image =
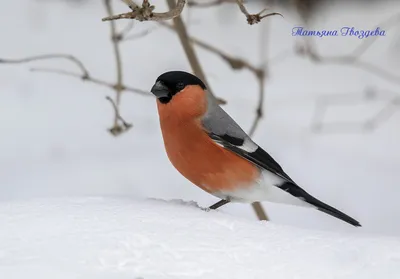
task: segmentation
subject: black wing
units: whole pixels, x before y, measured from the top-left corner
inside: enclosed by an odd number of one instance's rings
[[[280,165],[265,151],[259,146],[254,152],[249,152],[241,148],[244,144],[245,139],[238,138],[227,135],[219,135],[212,133],[208,133],[209,137],[217,143],[221,145],[225,148],[231,151],[253,163],[262,168],[269,171],[291,183],[295,184],[293,180],[285,173]]]

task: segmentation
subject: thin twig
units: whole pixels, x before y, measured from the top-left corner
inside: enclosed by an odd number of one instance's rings
[[[389,119],[396,112],[400,110],[400,97],[396,96],[398,94],[394,92],[382,90],[373,90],[369,89],[362,94],[354,93],[324,95],[317,99],[314,115],[312,119],[312,128],[314,132],[323,133],[354,132],[370,132],[375,130],[383,123]],[[373,116],[363,121],[355,122],[337,122],[325,123],[324,118],[329,108],[336,106],[345,106],[366,103],[377,100],[387,100],[387,104],[377,113]]]
[[[79,78],[79,79],[110,88],[111,89],[115,90],[117,86],[115,84],[108,82],[95,78],[90,75],[88,76],[84,76],[80,74],[67,71],[61,69],[45,68],[31,68],[30,71],[35,72],[41,72],[58,74],[73,77]],[[122,87],[123,91],[139,94],[145,96],[147,96],[152,97],[153,95],[148,91],[124,85],[120,86]]]
[[[133,21],[128,21],[128,23],[123,30],[119,32],[118,38],[121,40],[125,38],[126,38],[127,34],[133,29],[134,25],[135,22]]]
[[[169,20],[175,18],[180,15],[186,3],[186,0],[178,0],[178,2],[173,8],[166,12],[162,13],[156,13],[152,11],[156,8],[150,4],[148,0],[143,0],[142,7],[140,7],[134,3],[130,0],[124,0],[124,1],[132,11],[132,12],[125,13],[117,15],[112,15],[112,14],[107,17],[103,18],[102,21],[111,21],[121,19],[134,19],[140,21],[140,22],[145,21],[156,21]]]
[[[133,10],[134,9],[138,7],[137,3],[136,5],[132,0],[121,0],[127,5],[128,5],[129,8]]]
[[[379,36],[371,36],[368,40],[364,40],[353,52],[352,55],[358,57],[359,57],[369,49],[367,48],[371,47],[371,45],[377,41],[378,37]],[[386,31],[400,23],[400,13],[398,13],[381,22],[376,26],[378,26],[385,29]]]
[[[73,77],[96,84],[107,87],[114,90],[118,86],[112,83],[101,80],[92,76],[88,70],[84,65],[79,59],[72,55],[64,54],[49,54],[47,55],[41,55],[23,58],[21,59],[0,59],[0,63],[9,64],[16,64],[29,63],[29,62],[60,58],[65,59],[71,61],[78,66],[82,73],[76,73],[68,71],[62,69],[44,68],[31,68],[30,71],[35,72],[42,72],[58,74]],[[138,94],[146,96],[153,96],[148,91],[124,85],[122,85],[123,90],[129,92]]]
[[[206,84],[208,91],[211,95],[215,96],[212,91],[201,66],[194,49],[189,38],[190,38],[188,34],[185,26],[180,16],[176,16],[173,20],[174,27],[177,33],[183,48],[185,52],[190,64],[194,74],[199,78]],[[172,10],[176,7],[175,0],[167,0],[167,3],[170,9]]]
[[[261,75],[258,79],[259,87],[259,96],[258,105],[257,105],[255,118],[249,131],[249,135],[253,135],[257,128],[263,116],[263,110],[264,98],[265,94],[264,89],[265,83],[264,72],[262,72],[262,77]]]
[[[378,36],[373,37],[368,39],[370,40],[365,40],[356,48],[349,54],[345,55],[335,56],[328,56],[320,55],[316,49],[316,47],[312,40],[306,41],[306,45],[302,46],[297,46],[296,53],[302,56],[308,57],[311,61],[315,63],[326,64],[335,64],[352,66],[363,70],[379,77],[383,79],[396,84],[400,84],[400,75],[396,75],[385,69],[371,63],[364,61],[360,59],[363,54],[377,41]],[[377,25],[381,27],[386,26],[386,31],[388,30],[400,22],[400,14],[396,14]]]
[[[89,77],[89,73],[88,71],[81,61],[74,56],[73,55],[65,54],[45,54],[47,55],[42,55],[27,57],[20,59],[4,59],[0,58],[0,63],[9,64],[18,64],[31,62],[41,60],[55,59],[59,58],[66,59],[74,63],[82,72],[82,78],[84,78]]]
[[[121,101],[121,94],[123,90],[123,73],[120,49],[119,43],[120,39],[117,32],[115,21],[110,21],[110,28],[111,38],[116,66],[116,79],[117,79],[115,87],[116,96],[115,99],[115,108],[114,123],[112,128],[110,128],[110,132],[115,136],[119,135],[119,134],[128,130],[123,128],[119,123],[120,117],[119,108]],[[104,0],[104,2],[107,12],[110,16],[113,14],[113,10],[111,0]],[[124,127],[127,126],[123,124]]]
[[[139,33],[128,35],[126,35],[123,39],[124,43],[126,41],[135,40],[143,37],[151,33],[155,28],[149,30],[145,30]]]
[[[240,10],[246,17],[248,24],[251,25],[259,23],[262,19],[272,16],[276,15],[284,16],[281,14],[276,12],[270,13],[263,15],[263,13],[267,10],[269,10],[267,8],[263,9],[263,10],[256,14],[250,14],[247,10],[247,9],[244,5],[243,0],[236,0],[237,5],[238,5]]]
[[[241,58],[229,55],[223,51],[192,36],[189,36],[189,40],[194,44],[219,56],[235,70],[239,70],[245,68],[249,70],[254,73],[255,73],[260,70],[256,66],[252,65],[247,61]],[[159,24],[163,26],[172,31],[177,32],[174,27],[169,24],[163,22],[159,22]]]
[[[384,107],[377,113],[372,118],[365,122],[364,127],[368,130],[372,130],[376,129],[380,125],[389,119],[398,111],[399,111],[400,107],[397,103],[398,101],[399,103],[400,98],[395,98]]]
[[[133,125],[129,123],[126,122],[122,117],[119,112],[119,110],[115,102],[108,96],[105,98],[111,103],[115,113],[117,116],[118,120],[120,120],[121,121],[123,125],[122,127],[118,125],[113,127],[109,129],[109,132],[114,135],[117,136],[124,132],[125,132],[131,128],[132,128]]]
[[[260,55],[261,67],[257,69],[253,72],[258,81],[259,91],[259,95],[258,104],[256,109],[255,118],[251,127],[249,131],[249,135],[253,136],[258,126],[262,119],[264,113],[263,109],[264,105],[265,91],[265,83],[267,68],[267,37],[269,33],[268,30],[269,25],[264,24],[261,29],[260,44]],[[264,220],[268,221],[269,217],[259,201],[252,204],[252,205],[255,212],[259,220]]]
[[[312,62],[322,64],[326,64],[347,65],[352,66],[363,70],[379,77],[383,79],[396,84],[400,84],[400,75],[396,75],[378,66],[368,62],[360,60],[359,57],[351,55],[335,56],[323,56],[317,53],[315,49],[310,48],[306,48],[305,52],[303,54],[307,56]]]

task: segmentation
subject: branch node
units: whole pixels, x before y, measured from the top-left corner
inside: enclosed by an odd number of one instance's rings
[[[114,86],[113,84],[113,89],[118,92],[121,92],[125,90],[126,88],[124,85],[120,84],[115,84]]]
[[[255,72],[256,77],[260,80],[264,79],[265,77],[265,70],[263,69],[256,69]]]
[[[135,4],[131,4],[130,1],[124,1],[129,7],[133,11],[117,15],[113,15],[103,18],[102,21],[106,21],[122,19],[135,19],[140,22],[147,21],[154,21],[167,20],[172,19],[180,15],[186,3],[186,0],[179,0],[175,8],[163,13],[153,13],[155,6],[150,4],[148,0],[143,0],[141,8]]]
[[[251,14],[249,13],[244,5],[243,0],[236,0],[237,5],[238,5],[240,10],[246,17],[247,21],[249,25],[253,25],[258,23],[263,19],[267,17],[275,15],[281,15],[279,16],[283,17],[283,15],[279,13],[275,12],[263,15],[262,14],[267,10],[269,10],[266,8],[264,9],[260,12],[256,14]]]
[[[263,112],[262,108],[257,108],[256,113],[259,118],[262,118],[263,116]]]
[[[228,65],[230,65],[232,69],[237,70],[243,69],[245,66],[245,64],[243,60],[239,58],[229,58],[227,56],[225,60],[230,64]]]
[[[261,13],[255,14],[250,14],[246,15],[248,24],[251,25],[259,23],[261,20],[265,18],[270,16],[279,15],[283,17],[283,15],[279,13],[275,12],[264,15],[260,15],[268,9],[265,9],[260,12]]]
[[[116,42],[120,42],[123,38],[123,34],[119,33],[121,34],[116,34],[111,37],[112,41],[118,43]]]

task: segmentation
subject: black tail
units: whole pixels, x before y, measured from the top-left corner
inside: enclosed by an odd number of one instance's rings
[[[320,201],[309,194],[304,190],[298,186],[290,182],[287,182],[278,187],[296,197],[316,207],[318,210],[328,214],[352,225],[357,227],[361,227],[361,224],[356,220],[347,215],[340,211]]]

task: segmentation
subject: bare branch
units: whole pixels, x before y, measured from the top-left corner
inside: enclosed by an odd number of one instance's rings
[[[326,64],[338,64],[347,65],[359,68],[365,71],[375,75],[381,78],[393,83],[400,84],[400,75],[396,75],[385,69],[378,66],[365,61],[360,60],[358,56],[351,55],[335,56],[323,56],[317,53],[317,51],[308,46],[302,50],[300,54],[308,57],[311,61],[315,63]]]
[[[120,38],[118,35],[115,22],[111,20],[110,24],[110,28],[111,38],[114,54],[116,66],[116,73],[117,79],[115,87],[116,94],[115,105],[115,109],[114,122],[113,126],[110,130],[114,136],[120,135],[115,131],[125,132],[123,131],[127,131],[121,127],[119,123],[120,119],[119,107],[121,100],[121,94],[123,90],[123,81],[122,66],[121,55],[119,46]],[[111,0],[103,0],[108,14],[111,15],[113,14],[113,8],[112,10]],[[132,2],[131,0],[127,2]]]
[[[367,40],[365,40],[353,51],[352,55],[358,57],[359,57],[369,49],[367,48],[371,47],[371,45],[377,41],[378,36],[372,36]],[[400,23],[400,14],[396,14],[381,22],[375,26],[379,26],[387,30],[395,26],[399,23]]]
[[[190,41],[190,38],[188,34],[185,26],[180,16],[178,16],[173,19],[174,27],[177,33],[190,64],[193,71],[195,75],[201,79],[206,85],[208,89],[209,93],[215,97],[207,80],[203,70],[198,59],[193,47]],[[168,6],[172,11],[175,7],[175,0],[167,0]],[[223,104],[226,101],[221,100]]]
[[[109,129],[109,132],[115,136],[117,136],[129,130],[133,125],[129,123],[126,122],[121,116],[118,108],[114,101],[108,96],[105,98],[111,103],[115,113],[117,116],[118,120],[119,120],[122,122],[123,126],[118,125],[114,125],[113,127]]]
[[[240,10],[246,17],[248,24],[251,25],[259,23],[261,20],[270,16],[279,15],[282,17],[283,17],[283,15],[279,13],[275,12],[266,14],[263,15],[264,12],[268,10],[267,8],[263,9],[263,10],[256,14],[251,14],[249,13],[244,5],[243,0],[236,0],[237,5],[239,6]]]
[[[124,43],[126,41],[135,40],[143,37],[151,33],[155,28],[152,29],[146,30],[145,30],[139,33],[135,34],[128,35],[123,38]]]
[[[41,72],[58,74],[73,77],[96,84],[107,87],[114,90],[117,86],[115,84],[108,82],[95,78],[90,75],[88,76],[84,76],[80,74],[75,73],[59,69],[45,68],[31,68],[30,70],[33,72]],[[124,85],[122,85],[122,89],[127,92],[139,94],[145,96],[152,97],[153,95],[149,92],[148,91]]]
[[[307,57],[314,63],[329,64],[339,64],[351,66],[359,68],[363,70],[379,77],[393,83],[400,84],[400,75],[396,75],[385,69],[360,59],[363,54],[377,41],[378,36],[375,36],[363,41],[358,47],[353,50],[350,54],[338,56],[324,56],[319,54],[315,46],[311,40],[307,41],[304,46],[297,46],[295,52],[299,55]],[[400,14],[396,14],[391,17],[380,23],[377,26],[385,27],[386,31],[391,28],[400,22]]]
[[[27,57],[20,59],[1,59],[0,57],[0,63],[9,64],[19,64],[31,62],[41,60],[55,59],[59,58],[66,59],[74,63],[82,72],[82,78],[87,77],[89,77],[89,73],[88,71],[81,61],[74,56],[73,55],[65,54],[45,54],[47,55],[42,55]]]
[[[257,128],[263,116],[263,112],[264,96],[265,95],[264,88],[264,83],[265,81],[264,77],[260,77],[258,81],[259,81],[259,98],[258,105],[256,111],[256,116],[254,121],[250,129],[249,134],[251,136],[253,135]],[[261,203],[259,202],[256,202],[252,203],[253,210],[254,210],[257,216],[258,220],[264,220],[268,222],[269,218]],[[263,74],[264,76],[264,72],[262,72]]]
[[[193,43],[204,49],[209,51],[219,56],[235,70],[240,70],[245,68],[253,72],[253,73],[257,73],[259,70],[258,68],[241,58],[237,57],[234,57],[229,55],[223,51],[194,37],[189,37],[188,39]],[[175,28],[169,24],[163,22],[159,22],[159,24],[169,29],[169,30],[177,32]]]
[[[135,4],[130,0],[123,0],[128,5],[132,12],[125,13],[117,15],[110,15],[102,19],[102,21],[106,21],[122,19],[134,19],[140,21],[140,22],[145,21],[156,21],[169,20],[175,18],[180,15],[186,3],[186,0],[179,0],[175,7],[169,11],[162,13],[157,13],[153,12],[155,6],[150,5],[149,0],[143,0],[142,8]]]
[[[267,38],[269,34],[268,29],[269,25],[265,24],[261,26],[260,40],[261,38],[260,47],[260,55],[261,67],[260,67],[252,72],[258,80],[259,90],[259,94],[258,105],[257,105],[255,118],[251,127],[249,131],[249,135],[253,136],[257,128],[263,117],[264,111],[263,106],[264,108],[265,90],[265,81],[267,74],[268,65],[267,60],[268,42]],[[269,218],[261,203],[256,201],[252,206],[259,220],[264,220],[268,221]]]
[[[28,57],[20,59],[0,59],[0,63],[7,64],[16,64],[29,63],[29,62],[60,58],[67,59],[74,62],[78,66],[82,73],[76,73],[60,69],[44,68],[31,68],[30,71],[35,72],[42,72],[58,74],[73,77],[96,84],[107,87],[114,90],[117,86],[115,84],[98,79],[92,76],[84,65],[79,59],[72,55],[64,54],[49,54],[47,55],[43,55]],[[135,93],[146,96],[153,96],[148,91],[124,85],[122,85],[123,90],[128,92]]]
[[[370,132],[375,130],[386,121],[390,119],[396,112],[400,110],[400,98],[397,93],[385,90],[374,90],[368,89],[361,96],[359,93],[355,93],[324,95],[317,99],[314,115],[312,121],[312,128],[314,132],[322,133],[336,133],[343,132],[341,133],[356,132]],[[341,106],[356,105],[364,103],[369,103],[375,100],[387,100],[386,105],[382,107],[382,109],[373,116],[362,121],[336,122],[327,123],[324,121],[325,115],[330,107]]]
[[[133,10],[134,9],[138,7],[137,3],[136,5],[132,0],[121,0],[127,5],[128,5],[129,8]]]
[[[127,34],[133,29],[134,25],[135,22],[133,21],[128,21],[128,23],[123,30],[119,32],[118,37],[121,41],[122,40],[125,38],[126,38]]]
[[[256,110],[256,116],[251,127],[249,131],[249,136],[253,135],[258,126],[258,125],[261,120],[263,116],[263,108],[265,92],[264,88],[265,86],[265,76],[264,78],[265,73],[266,72],[262,71],[260,77],[258,77],[259,89],[259,97],[258,104]]]

